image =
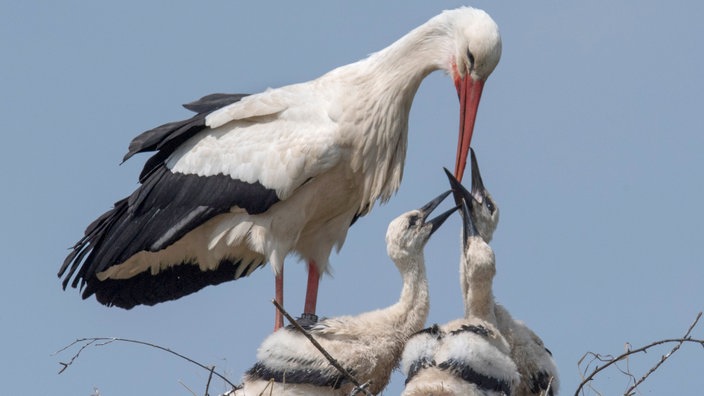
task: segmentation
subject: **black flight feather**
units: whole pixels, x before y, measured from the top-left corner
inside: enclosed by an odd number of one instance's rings
[[[142,133],[133,139],[130,144],[127,152],[123,158],[123,163],[137,153],[159,150],[156,154],[147,160],[139,178],[141,183],[154,168],[164,161],[178,146],[197,133],[206,128],[205,121],[206,116],[216,110],[240,100],[249,94],[211,94],[183,106],[188,109],[199,113],[190,118],[185,120],[167,123]]]
[[[183,142],[205,128],[205,117],[212,111],[240,100],[245,94],[212,94],[184,106],[200,113],[187,120],[165,124],[141,134],[133,140],[124,160],[139,152],[159,150],[147,161],[140,177],[140,185],[130,196],[115,203],[113,208],[99,217],[87,227],[84,237],[75,244],[59,270],[58,277],[64,276],[63,287],[67,287],[72,277],[71,287],[85,286],[83,299],[95,293],[101,303],[128,308],[138,304],[152,305],[156,303],[175,299],[194,292],[206,286],[232,280],[240,265],[262,267],[263,262],[241,264],[238,260],[224,260],[216,270],[202,272],[196,262],[170,263],[173,267],[154,276],[147,272],[128,279],[98,280],[96,275],[142,251],[155,252],[164,249],[213,217],[230,211],[232,207],[238,206],[251,214],[261,213],[280,200],[274,190],[265,187],[258,182],[250,183],[235,179],[227,175],[201,176],[189,174],[174,173],[165,166],[164,161]],[[253,267],[239,273],[248,274]]]
[[[95,294],[98,301],[104,305],[130,309],[137,305],[151,305],[176,299],[198,291],[207,286],[215,285],[235,279],[236,273],[241,266],[250,267],[250,266],[261,267],[264,263],[246,263],[223,260],[215,270],[202,272],[197,266],[186,263],[167,268],[154,275],[147,272],[143,272],[129,279],[107,279],[99,282],[89,282],[83,293],[84,299]],[[245,268],[242,273],[252,272],[255,268]]]

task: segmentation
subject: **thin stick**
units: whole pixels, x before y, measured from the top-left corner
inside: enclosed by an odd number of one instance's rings
[[[372,396],[372,394],[355,378],[332,357],[315,339],[312,335],[300,326],[296,320],[292,317],[289,314],[276,300],[272,300],[272,302],[276,307],[296,329],[304,335],[323,355],[329,362],[334,367],[349,381],[356,386],[357,389],[367,395]]]
[[[368,381],[358,387],[353,388],[352,390],[348,396],[355,396],[359,393],[363,393],[368,395],[371,393],[366,389],[372,384]]]
[[[167,348],[154,344],[142,341],[122,338],[97,337],[85,338],[78,339],[53,354],[57,354],[62,352],[76,344],[84,342],[86,344],[81,347],[77,353],[73,355],[69,362],[58,362],[63,366],[59,373],[60,374],[64,372],[78,357],[84,349],[99,341],[105,341],[102,343],[94,345],[96,346],[101,346],[109,344],[115,341],[130,343],[152,347],[169,353],[181,358],[208,371],[217,376],[233,387],[237,387],[232,382],[212,368],[204,365],[188,357]]]
[[[187,390],[194,396],[197,396],[197,394],[186,385],[183,381],[179,380],[178,379],[178,383],[184,387]]]
[[[80,354],[83,350],[97,341],[98,340],[92,340],[81,347],[77,353],[72,357],[68,363],[58,362],[63,366],[58,373],[59,374],[63,373],[74,361]],[[78,339],[70,344],[54,353],[54,355],[60,353],[74,345],[78,343],[87,340],[85,339]]]
[[[215,367],[214,365],[210,367],[210,371],[208,379],[206,385],[205,392],[204,396],[209,396],[209,388],[214,372]]]
[[[608,355],[604,356],[590,352],[585,353],[578,362],[579,366],[588,355],[594,356],[591,362],[587,364],[587,368],[595,359],[607,363],[601,367],[597,366],[587,377],[583,377],[583,381],[579,385],[574,395],[578,396],[580,391],[582,391],[585,385],[589,384],[597,374],[612,365],[633,354],[644,352],[648,349],[661,344],[676,342],[678,345],[652,369],[644,376],[646,377],[654,371],[673,353],[685,342],[690,342],[699,344],[704,348],[704,340],[692,339],[689,335],[701,317],[703,312],[699,312],[696,318],[689,328],[684,338],[666,339],[653,342],[640,348],[630,350],[616,357]],[[636,385],[628,390],[631,391],[645,379],[641,378]],[[628,396],[630,393],[626,393]]]
[[[699,312],[699,313],[694,321],[690,326],[685,334],[682,338],[683,340],[678,342],[672,350],[668,353],[662,356],[659,362],[655,365],[642,377],[637,381],[626,391],[626,395],[630,395],[635,389],[638,386],[651,374],[656,370],[673,354],[680,348],[687,339],[691,339],[690,334],[693,329],[701,317],[703,312]]]

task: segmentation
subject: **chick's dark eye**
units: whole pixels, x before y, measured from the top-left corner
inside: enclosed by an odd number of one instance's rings
[[[470,50],[468,48],[467,53],[467,57],[469,61],[469,64],[470,70],[474,68],[475,59],[474,56]]]
[[[492,214],[493,214],[495,210],[495,206],[494,205],[491,201],[487,199],[485,202],[485,204],[487,208],[490,212]]]
[[[419,220],[419,216],[415,214],[410,216],[408,221],[410,226],[416,226]]]

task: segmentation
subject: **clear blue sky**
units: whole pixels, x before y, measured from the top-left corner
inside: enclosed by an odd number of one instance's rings
[[[61,376],[58,362],[69,360],[74,350],[53,357],[52,353],[79,337],[114,336],[154,342],[216,367],[235,382],[254,361],[256,348],[273,324],[273,277],[268,267],[243,280],[207,289],[179,301],[128,311],[103,307],[94,300],[82,301],[75,290],[62,291],[56,273],[67,251],[91,221],[135,188],[145,155],[118,166],[131,138],[150,127],[189,116],[179,105],[213,92],[252,92],[311,79],[382,48],[444,9],[458,7],[458,2],[397,1],[391,2],[149,2],[5,1],[0,6],[0,92],[3,192],[0,197],[3,262],[0,307],[2,394],[90,395],[95,386],[104,395],[190,394],[178,381],[203,395],[208,372],[156,350],[124,344],[89,349]],[[572,394],[579,380],[577,361],[586,351],[619,354],[627,341],[636,347],[656,339],[680,336],[704,305],[704,232],[704,136],[702,124],[704,4],[696,2],[613,1],[503,3],[478,1],[471,4],[489,11],[500,27],[504,43],[502,60],[486,85],[473,140],[486,183],[501,208],[501,222],[492,244],[497,256],[496,298],[539,333],[554,354],[560,369],[563,394]],[[333,257],[334,275],[321,283],[319,312],[328,316],[357,313],[389,305],[398,298],[401,278],[385,254],[384,236],[388,222],[402,212],[416,207],[447,187],[441,166],[453,167],[459,108],[453,84],[438,72],[423,82],[411,111],[408,154],[404,182],[396,197],[355,224],[341,253]],[[457,276],[460,223],[456,217],[435,234],[426,250],[431,296],[430,322],[445,322],[463,315]],[[683,348],[642,387],[644,394],[701,394],[704,352],[691,346]],[[297,315],[303,305],[304,265],[288,260],[286,306]],[[594,385],[606,394],[621,393],[626,379],[612,371]],[[631,359],[636,375],[654,363],[662,351]],[[386,394],[398,394],[404,380],[396,373]],[[226,390],[221,381],[212,382],[211,394]],[[703,337],[703,325],[694,334]]]

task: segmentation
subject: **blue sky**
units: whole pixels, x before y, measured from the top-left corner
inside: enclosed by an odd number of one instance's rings
[[[131,138],[148,128],[189,115],[180,105],[212,92],[251,92],[307,80],[382,48],[442,10],[462,5],[458,2],[230,2],[25,2],[0,3],[0,99],[3,154],[0,159],[4,185],[0,208],[4,262],[0,303],[3,394],[90,395],[95,386],[104,395],[155,394],[190,395],[182,383],[202,395],[209,373],[156,350],[124,344],[87,349],[65,373],[58,376],[59,362],[69,360],[74,350],[55,356],[51,354],[77,338],[109,336],[138,339],[163,345],[222,371],[235,382],[254,361],[256,349],[273,324],[273,275],[265,268],[249,278],[207,289],[179,301],[127,311],[103,307],[94,300],[82,301],[75,290],[62,291],[56,273],[68,250],[90,222],[135,188],[145,155],[118,166]],[[680,336],[704,305],[703,224],[704,181],[702,121],[704,56],[701,50],[703,4],[695,2],[624,1],[499,3],[478,0],[470,4],[486,10],[499,24],[503,39],[503,59],[485,86],[473,142],[485,181],[501,209],[501,221],[492,244],[498,260],[494,295],[517,317],[531,326],[553,352],[561,373],[562,394],[572,394],[580,380],[577,362],[586,351],[619,354],[627,342],[636,347],[654,340]],[[335,275],[322,281],[318,312],[327,316],[357,313],[393,304],[400,294],[400,276],[385,254],[384,237],[388,222],[404,211],[417,207],[447,187],[441,166],[453,167],[458,119],[458,102],[451,80],[437,72],[423,82],[411,110],[405,179],[396,197],[354,225],[340,254],[332,257]],[[455,217],[433,236],[425,251],[432,300],[429,323],[450,321],[463,313],[457,276],[460,223]],[[644,394],[699,394],[704,380],[690,375],[704,367],[702,349],[685,346],[641,387]],[[303,306],[305,267],[291,258],[287,267],[286,306],[296,315]],[[624,391],[626,378],[611,371],[593,385],[607,395]],[[631,367],[637,376],[656,362],[663,350],[631,358]],[[398,394],[404,380],[396,373],[386,394]],[[221,381],[212,382],[211,394],[226,390]],[[702,325],[693,334],[704,339]]]

